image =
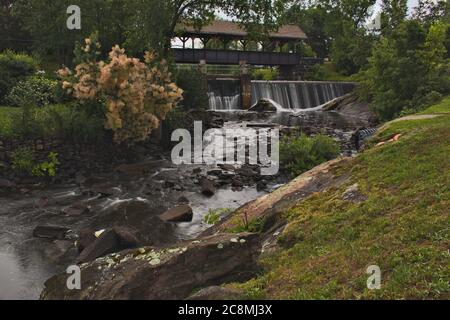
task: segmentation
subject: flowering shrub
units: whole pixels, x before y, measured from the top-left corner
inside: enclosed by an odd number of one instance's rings
[[[113,130],[115,143],[131,143],[145,140],[150,134],[152,130],[158,128],[161,120],[165,119],[166,114],[181,100],[183,91],[172,82],[166,61],[157,62],[157,55],[147,51],[143,62],[136,58],[131,58],[126,55],[124,50],[117,46],[113,47],[107,61],[98,61],[100,47],[94,36],[85,40],[85,45],[79,52],[80,63],[76,67],[74,72],[66,68],[58,71],[62,81],[62,88],[83,103],[98,100],[104,102],[105,112],[105,128]]]

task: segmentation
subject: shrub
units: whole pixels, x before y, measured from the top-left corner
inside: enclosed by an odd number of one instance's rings
[[[220,208],[222,209],[218,209],[214,210],[210,209],[203,219],[203,222],[207,224],[214,225],[218,223],[224,216],[228,215],[234,211],[233,209],[227,208]]]
[[[18,54],[8,50],[0,54],[0,101],[2,101],[5,97],[16,84],[20,81],[34,74],[36,70],[37,66],[37,62],[31,57],[27,55],[23,54]]]
[[[176,84],[171,81],[166,60],[158,61],[156,55],[150,52],[145,53],[145,63],[135,58],[129,58],[119,46],[115,46],[110,53],[108,61],[98,61],[100,45],[94,37],[85,40],[85,46],[80,50],[77,58],[81,63],[76,66],[74,74],[67,68],[59,71],[63,88],[72,94],[82,104],[88,105],[99,101],[103,103],[105,116],[105,128],[114,131],[114,142],[131,144],[135,142],[147,140],[152,130],[158,128],[161,120],[165,119],[166,114],[181,100],[183,91],[178,88]]]
[[[309,137],[305,135],[302,135],[298,137],[284,137],[280,143],[280,162],[283,169],[294,175],[299,175],[307,171],[324,162],[334,159],[339,155],[340,151],[339,145],[330,137],[322,135],[318,135],[314,137]]]
[[[202,110],[207,109],[209,104],[207,90],[206,80],[204,76],[200,71],[201,70],[194,69],[188,70],[179,71],[176,78],[176,82],[179,87],[183,89],[183,100],[181,103],[184,108],[188,110],[191,109]]]
[[[271,68],[258,68],[252,70],[251,75],[252,79],[257,80],[262,80],[267,81],[276,80],[278,77],[279,73],[277,69]]]
[[[43,138],[48,137],[54,137],[79,143],[94,143],[102,141],[105,134],[104,121],[100,116],[91,114],[83,107],[73,104],[69,104],[51,105],[44,108],[39,108],[28,104],[21,108],[17,108],[18,112],[14,112],[11,116],[11,124],[10,135],[21,137]]]
[[[56,102],[56,92],[57,82],[52,80],[47,79],[42,76],[34,76],[24,80],[20,81],[10,92],[6,97],[6,101],[9,105],[14,106],[22,106],[28,103],[34,104],[39,107],[51,104]]]
[[[21,173],[25,173],[37,177],[42,177],[47,176],[52,177],[56,176],[57,170],[58,165],[60,164],[57,157],[57,153],[50,152],[48,156],[48,161],[36,163],[34,152],[30,148],[22,147],[13,152],[12,157],[12,166],[13,170]]]

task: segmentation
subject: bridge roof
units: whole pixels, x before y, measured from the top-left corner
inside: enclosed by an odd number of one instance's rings
[[[238,23],[227,21],[216,20],[198,30],[192,26],[186,25],[180,26],[177,30],[188,36],[207,37],[222,37],[245,38],[248,34]],[[302,40],[307,39],[307,37],[303,30],[298,25],[284,25],[279,28],[277,32],[273,32],[269,34],[270,38],[282,40]]]

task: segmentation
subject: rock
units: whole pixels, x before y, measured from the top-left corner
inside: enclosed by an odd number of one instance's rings
[[[95,231],[90,229],[86,230],[82,230],[79,234],[78,241],[77,239],[76,246],[77,248],[79,253],[80,253],[86,248],[97,240],[97,237],[94,235]]]
[[[66,285],[67,277],[66,273],[55,276],[45,282],[45,287],[40,299],[47,300],[101,300],[105,299],[128,300],[138,299],[149,300],[163,300],[186,299],[194,289],[209,286],[219,285],[226,282],[237,281],[245,281],[254,277],[257,270],[256,261],[259,255],[258,248],[259,244],[258,235],[246,233],[242,234],[221,234],[182,243],[172,248],[158,249],[148,247],[135,250],[129,250],[102,258],[82,266],[81,290],[69,290]]]
[[[157,160],[155,161],[147,161],[139,163],[133,164],[124,164],[120,165],[115,168],[115,171],[131,176],[140,175],[144,174],[148,172],[152,169],[160,167],[164,165],[166,161],[162,160]]]
[[[251,107],[248,111],[261,112],[277,112],[277,107],[270,101],[266,99],[261,99],[258,103]]]
[[[188,198],[184,196],[181,196],[177,201],[178,204],[189,204],[190,202]]]
[[[141,242],[136,235],[137,231],[131,228],[123,226],[114,226],[113,230],[119,238],[121,248],[134,248],[139,246],[143,244]]]
[[[226,288],[218,286],[212,286],[203,289],[196,293],[188,297],[186,300],[201,300],[205,301],[214,300],[240,300],[243,295],[243,292],[233,289]]]
[[[120,240],[115,231],[113,230],[109,230],[102,233],[98,239],[97,239],[83,250],[75,262],[79,263],[85,263],[114,252],[120,251]]]
[[[60,226],[44,225],[38,225],[33,231],[33,236],[38,238],[53,239],[63,240],[66,238],[66,234],[68,233],[70,229],[65,227]]]
[[[368,198],[366,195],[362,194],[359,190],[359,184],[356,183],[348,188],[344,193],[342,196],[342,198],[343,200],[357,203],[363,202],[367,200]]]
[[[198,174],[202,172],[202,169],[200,168],[194,168],[192,171],[193,174]]]
[[[232,180],[232,187],[239,188],[243,187],[244,185],[242,181],[236,178]]]
[[[226,164],[219,164],[218,167],[225,171],[231,171],[231,172],[235,170],[235,166],[234,165]]]
[[[222,174],[222,170],[220,169],[212,169],[214,170],[210,170],[206,173],[209,175],[214,176],[220,176]]]
[[[16,185],[14,183],[6,179],[0,178],[0,188],[12,188]]]
[[[203,194],[207,196],[212,196],[215,194],[216,190],[215,184],[211,180],[204,178],[201,182],[201,188],[202,194]]]
[[[159,216],[160,219],[167,222],[191,222],[193,218],[193,213],[192,208],[188,205],[182,205],[173,208],[167,211],[160,215]]]
[[[238,174],[244,177],[254,177],[258,175],[258,173],[253,170],[252,169],[247,167],[242,167],[244,168],[241,168],[236,171],[237,173]]]
[[[264,180],[262,180],[258,182],[256,186],[257,191],[261,191],[265,189],[266,189],[267,185],[267,182]]]
[[[86,214],[88,214],[90,211],[89,207],[86,205],[82,203],[76,203],[72,205],[64,208],[61,211],[62,214],[69,216],[80,216]]]

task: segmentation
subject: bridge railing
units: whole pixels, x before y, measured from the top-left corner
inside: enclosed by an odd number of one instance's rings
[[[279,66],[292,66],[300,64],[301,58],[300,54],[292,53],[268,52],[246,51],[224,50],[192,49],[173,49],[175,61],[179,63],[197,63],[202,60],[205,60],[207,64],[233,64],[237,65],[242,61],[246,61],[247,64],[254,65]]]

